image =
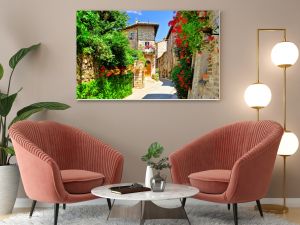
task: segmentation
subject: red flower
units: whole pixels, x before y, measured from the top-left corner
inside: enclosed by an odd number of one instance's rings
[[[207,40],[209,41],[213,41],[215,39],[214,36],[210,35],[211,36],[208,36]]]
[[[179,33],[179,34],[183,32],[182,27],[183,26],[179,26],[175,27],[177,28],[177,33]]]
[[[109,72],[105,75],[108,77],[109,77],[114,73],[110,72]]]
[[[189,21],[187,19],[182,17],[181,21],[184,25],[185,24]]]
[[[100,69],[101,72],[104,72],[105,70],[105,66],[102,66]]]
[[[173,25],[174,27],[175,22],[176,21],[172,20],[168,22],[168,26],[172,27]]]
[[[182,40],[178,38],[175,40],[177,46],[181,46],[182,42]]]

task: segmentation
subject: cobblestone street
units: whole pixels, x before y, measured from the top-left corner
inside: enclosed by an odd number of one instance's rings
[[[124,99],[127,100],[148,99],[177,99],[176,89],[175,89],[172,81],[167,79],[163,79],[160,81],[156,81],[150,78],[145,78],[144,82],[145,86],[141,89],[137,88],[133,88],[133,93],[129,96]]]

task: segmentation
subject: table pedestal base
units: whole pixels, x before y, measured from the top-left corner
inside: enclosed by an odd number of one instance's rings
[[[124,206],[117,206],[113,204],[111,209],[107,218],[107,220],[110,218],[124,218],[135,219],[139,220],[141,225],[143,225],[145,221],[145,220],[158,219],[186,219],[189,225],[191,225],[191,224],[185,210],[183,205],[179,207],[175,208],[164,208],[157,205],[151,201],[140,201],[140,202],[133,206],[128,207]]]

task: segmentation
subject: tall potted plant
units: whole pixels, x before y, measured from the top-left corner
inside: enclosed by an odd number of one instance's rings
[[[35,113],[39,112],[46,109],[51,110],[64,110],[70,107],[66,104],[55,102],[41,102],[35,103],[25,107],[18,111],[16,116],[9,122],[7,118],[9,114],[17,96],[20,92],[22,88],[15,93],[11,94],[10,91],[12,78],[17,65],[29,52],[34,50],[40,46],[40,44],[37,44],[30,47],[21,49],[15,54],[10,58],[9,63],[11,70],[7,87],[7,90],[0,90],[0,161],[0,215],[3,214],[11,213],[15,202],[18,188],[19,180],[19,171],[17,165],[12,165],[10,162],[11,157],[15,155],[7,129],[14,123],[18,121],[24,120],[28,118]],[[3,78],[4,72],[3,66],[0,63],[0,80]]]

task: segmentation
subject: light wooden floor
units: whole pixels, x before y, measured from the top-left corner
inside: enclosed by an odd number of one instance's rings
[[[300,208],[289,208],[289,212],[287,214],[281,215],[280,216],[286,219],[291,222],[293,222],[297,224],[300,224]],[[14,209],[13,213],[8,215],[2,216],[0,216],[0,221],[9,217],[12,215],[19,213],[29,213],[30,208],[17,208],[19,209]]]
[[[290,221],[295,223],[300,224],[300,208],[289,208],[289,212],[287,214],[281,215],[284,219],[285,218]]]

